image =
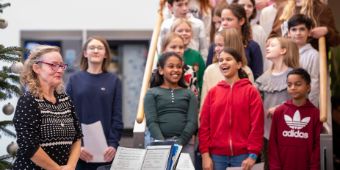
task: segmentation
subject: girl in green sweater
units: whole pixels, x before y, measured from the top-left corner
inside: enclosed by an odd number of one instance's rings
[[[146,124],[153,140],[175,140],[177,144],[183,145],[183,152],[190,153],[193,158],[194,150],[194,144],[188,144],[191,138],[197,129],[197,112],[198,106],[197,99],[193,92],[188,89],[184,81],[183,72],[183,61],[181,56],[174,52],[167,52],[160,56],[157,66],[157,70],[151,83],[151,87],[147,92],[144,99],[144,110],[146,118]]]
[[[193,69],[194,71],[195,76],[191,77],[194,78],[190,80],[191,83],[187,84],[191,86],[190,88],[198,97],[200,96],[200,92],[202,88],[204,69],[205,71],[205,62],[199,51],[194,50],[190,48],[189,49],[189,45],[192,41],[191,42],[192,36],[192,26],[190,22],[186,19],[176,19],[173,24],[170,31],[182,37],[184,44],[184,50],[183,57],[184,63],[190,67],[194,67],[197,69]],[[194,83],[195,80],[198,83]],[[194,79],[196,78],[197,80]]]

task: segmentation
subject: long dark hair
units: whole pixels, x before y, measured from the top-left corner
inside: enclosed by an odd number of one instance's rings
[[[255,0],[250,0],[251,4],[252,2],[253,8],[253,12],[249,18],[248,22],[249,20],[249,22],[256,17],[257,13],[256,5]],[[238,4],[239,0],[233,0],[233,4],[234,3]]]
[[[224,9],[229,9],[233,14],[234,16],[238,18],[239,22],[242,18],[244,19],[244,23],[241,28],[241,31],[243,42],[244,45],[247,46],[249,41],[252,39],[252,34],[250,25],[248,21],[244,7],[241,5],[233,3],[226,8]]]
[[[183,64],[183,59],[177,53],[173,52],[165,52],[159,57],[157,65],[157,69],[154,69],[150,82],[150,88],[160,86],[164,83],[164,79],[162,74],[161,76],[159,73],[159,68],[161,68],[163,69],[167,61],[170,57],[174,57],[178,58]],[[183,88],[187,88],[187,86],[184,79],[184,71],[183,69],[181,77],[178,83],[179,86]]]
[[[242,57],[238,51],[232,48],[227,47],[225,48],[224,48],[222,52],[230,54],[238,63],[242,63],[243,59],[242,61]],[[248,76],[246,72],[241,68],[238,70],[238,74],[240,79],[244,78],[248,78]]]

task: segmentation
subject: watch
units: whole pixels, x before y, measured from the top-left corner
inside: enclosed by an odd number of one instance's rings
[[[250,153],[248,157],[254,160],[257,160],[257,155],[253,153]]]

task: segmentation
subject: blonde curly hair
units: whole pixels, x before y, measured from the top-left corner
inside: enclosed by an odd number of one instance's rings
[[[30,55],[29,55],[27,60],[25,61],[23,70],[20,75],[20,81],[21,83],[32,95],[41,99],[43,98],[43,95],[40,83],[37,75],[33,70],[33,64],[35,64],[39,61],[40,61],[44,54],[52,52],[56,52],[60,53],[60,48],[56,46],[42,45],[38,45],[33,49],[31,50]],[[63,82],[55,89],[58,94],[64,93],[64,87]]]

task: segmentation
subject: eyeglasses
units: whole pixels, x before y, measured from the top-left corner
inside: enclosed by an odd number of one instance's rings
[[[68,65],[66,64],[60,64],[50,63],[42,61],[37,61],[36,64],[42,63],[48,65],[53,71],[57,72],[59,69],[60,67],[63,71],[66,70]]]
[[[95,51],[96,48],[98,51],[102,51],[106,49],[102,46],[90,46],[89,45],[88,50]]]

